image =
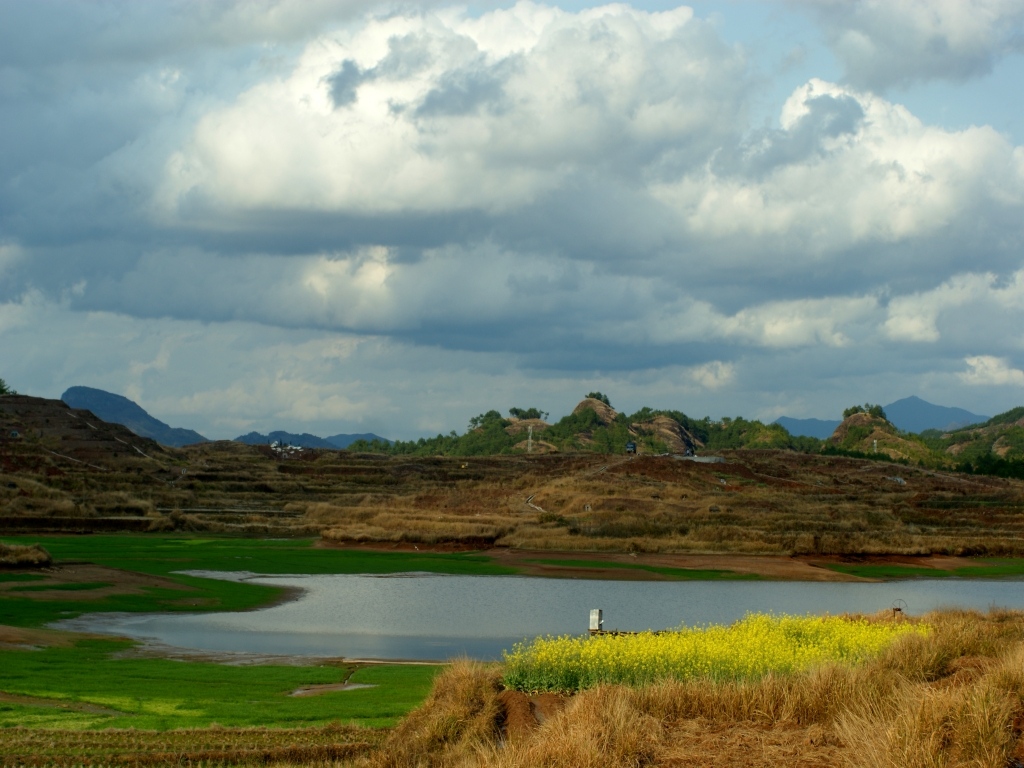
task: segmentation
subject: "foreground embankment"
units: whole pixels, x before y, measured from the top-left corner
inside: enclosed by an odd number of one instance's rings
[[[640,685],[598,685],[571,696],[547,693],[535,696],[503,688],[503,669],[466,662],[453,665],[439,677],[427,702],[401,723],[363,764],[373,766],[455,766],[479,768],[645,766],[727,766],[776,765],[830,768],[837,766],[909,768],[930,766],[1007,768],[1024,761],[1024,613],[940,612],[922,617],[929,632],[906,632],[877,656],[861,663],[826,662],[795,673],[769,674],[755,679],[721,680],[699,677]]]

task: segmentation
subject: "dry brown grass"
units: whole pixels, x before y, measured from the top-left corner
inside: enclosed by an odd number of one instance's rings
[[[46,567],[52,564],[52,558],[48,551],[39,544],[25,545],[10,545],[0,542],[0,568],[39,568]]]
[[[469,541],[530,550],[831,555],[1024,554],[1024,484],[1000,479],[958,476],[883,463],[773,451],[728,451],[726,464],[704,465],[651,456],[628,461],[620,457],[597,456],[488,459],[487,467],[477,467],[478,459],[466,459],[458,466],[473,478],[410,492],[394,485],[390,490],[311,503],[300,508],[337,542],[410,541],[431,543]],[[408,478],[397,458],[377,465]]]
[[[444,768],[463,764],[498,739],[503,712],[498,702],[500,671],[494,666],[463,660],[454,662],[439,676],[427,701],[397,726],[368,764],[374,768]]]
[[[607,685],[575,695],[561,711],[531,729],[506,733],[496,668],[462,662],[438,679],[430,699],[397,728],[367,764],[371,766],[432,766],[458,768],[576,768],[604,766],[735,766],[768,765],[869,768],[1006,768],[1012,758],[1024,757],[1021,736],[1024,708],[1024,613],[943,612],[925,618],[935,629],[929,637],[907,636],[874,661],[857,668],[829,665],[792,677],[769,677],[757,682],[716,684],[706,681],[671,682],[638,689]]]

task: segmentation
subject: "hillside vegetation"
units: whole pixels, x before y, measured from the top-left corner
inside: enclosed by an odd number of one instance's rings
[[[792,435],[780,424],[742,418],[696,419],[679,410],[643,408],[631,415],[616,411],[603,393],[590,393],[570,413],[553,424],[542,420],[540,409],[510,408],[508,418],[495,409],[471,418],[465,434],[454,432],[414,441],[356,441],[349,446],[349,451],[400,456],[482,456],[521,453],[573,452],[624,453],[627,442],[634,442],[641,454],[712,454],[725,450],[750,449],[776,449],[895,462],[937,469],[954,469],[962,472],[1024,478],[1024,407],[1013,409],[982,424],[945,433],[934,430],[918,435],[899,430],[888,420],[882,407],[869,404],[846,409],[843,420],[827,440]]]

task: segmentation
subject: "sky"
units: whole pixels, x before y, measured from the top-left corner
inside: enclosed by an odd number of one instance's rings
[[[402,440],[465,429],[470,417],[491,409],[539,407],[557,420],[591,390],[603,391],[621,412],[648,406],[713,416],[837,418],[851,403],[887,403],[909,395],[991,416],[1024,403],[1024,2],[1017,0],[781,0],[675,3],[377,2],[370,0],[109,0],[98,2],[0,0],[0,377],[19,392],[56,399],[70,385],[90,386],[128,396],[163,421],[221,440],[249,432],[373,433]]]

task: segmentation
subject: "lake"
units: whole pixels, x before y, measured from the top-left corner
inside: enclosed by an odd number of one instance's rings
[[[503,650],[524,639],[547,634],[585,634],[591,608],[603,608],[605,629],[640,630],[734,622],[749,612],[805,614],[875,613],[902,599],[911,615],[947,607],[1024,609],[1024,581],[945,579],[900,581],[883,583],[744,581],[645,582],[422,574],[372,575],[280,576],[195,572],[199,575],[301,589],[296,600],[252,612],[185,614],[92,614],[57,624],[62,627],[121,635],[187,649],[281,655],[337,656],[371,659],[443,660],[462,655],[480,659],[500,659]]]

